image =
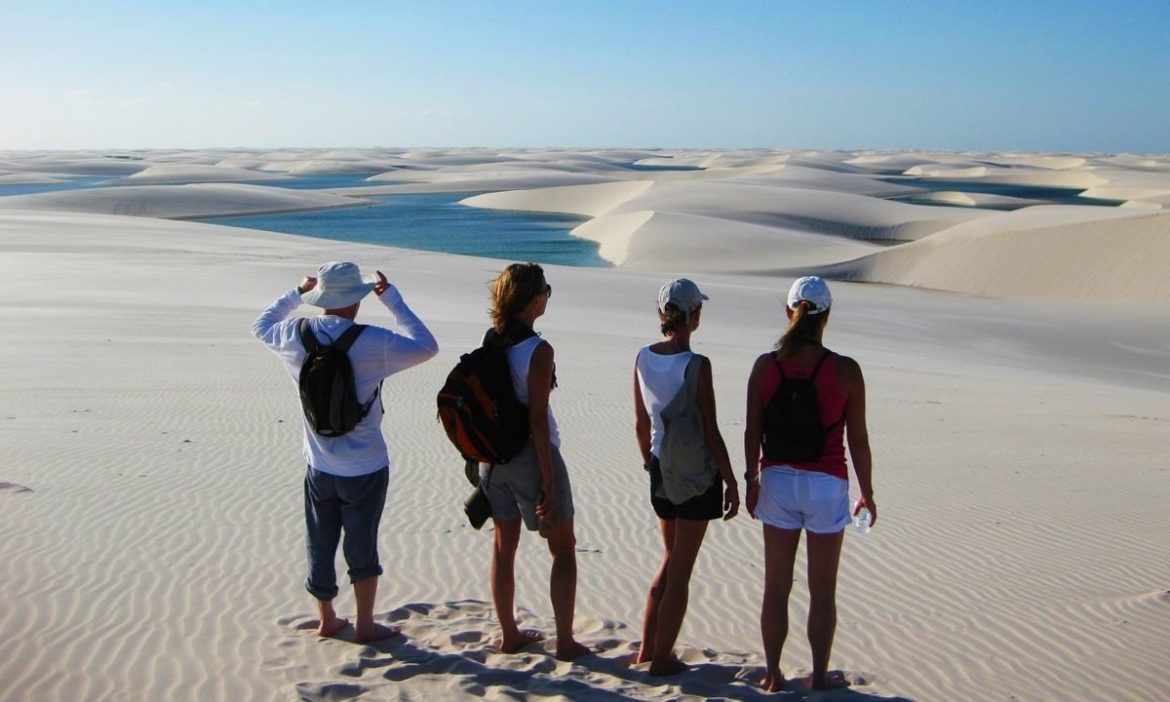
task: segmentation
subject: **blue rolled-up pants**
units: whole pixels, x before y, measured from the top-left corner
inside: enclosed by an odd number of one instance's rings
[[[321,600],[332,600],[338,593],[334,563],[338,545],[344,531],[343,552],[351,583],[382,574],[377,551],[377,535],[388,486],[388,467],[362,476],[344,477],[321,472],[308,465],[304,482],[304,503],[307,534],[308,574],[305,585],[309,593]]]

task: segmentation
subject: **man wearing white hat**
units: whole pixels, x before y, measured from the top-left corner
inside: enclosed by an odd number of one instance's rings
[[[334,563],[337,546],[341,542],[356,600],[355,641],[367,642],[398,635],[397,629],[373,622],[373,608],[381,567],[377,552],[377,531],[386,496],[390,456],[380,428],[383,413],[379,395],[382,379],[432,358],[438,351],[438,343],[422,321],[408,308],[397,290],[379,270],[374,281],[363,280],[357,265],[348,261],[322,264],[316,277],[307,277],[275,301],[253,324],[253,333],[279,357],[294,383],[298,382],[307,353],[300,335],[301,318],[287,318],[303,302],[323,309],[323,313],[308,320],[308,328],[319,345],[330,346],[352,327],[362,299],[372,290],[394,317],[400,332],[374,326],[363,327],[346,352],[353,371],[354,386],[365,414],[350,431],[338,436],[320,435],[307,419],[303,423],[303,454],[307,465],[304,494],[309,572],[304,586],[317,601],[320,616],[317,634],[332,638],[348,626],[348,620],[337,615],[331,603],[338,592]]]

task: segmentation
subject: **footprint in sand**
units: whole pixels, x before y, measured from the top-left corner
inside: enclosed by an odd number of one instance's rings
[[[32,489],[25,486],[14,483],[0,481],[0,492],[5,492],[13,494],[28,493],[33,493]]]

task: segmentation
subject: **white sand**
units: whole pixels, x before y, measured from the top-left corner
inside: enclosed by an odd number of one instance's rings
[[[1014,212],[921,206],[879,199],[865,170],[961,161],[958,154],[679,152],[674,156],[728,169],[727,178],[704,172],[628,172],[614,185],[492,196],[501,204],[587,213],[579,233],[608,242],[624,265],[610,269],[547,268],[556,293],[540,328],[556,348],[560,387],[553,395],[578,506],[579,585],[577,630],[599,654],[571,665],[557,662],[541,646],[511,657],[494,653],[488,574],[491,534],[467,528],[458,506],[468,487],[434,417],[433,396],[449,368],[486,326],[486,284],[503,262],[296,237],[145,217],[111,216],[107,200],[41,198],[36,209],[0,209],[0,258],[4,263],[0,395],[0,686],[5,700],[417,699],[548,697],[571,699],[764,699],[748,681],[762,671],[757,621],[762,575],[760,528],[745,516],[712,526],[697,567],[679,649],[694,670],[664,683],[625,663],[636,644],[644,596],[661,548],[635,449],[629,393],[633,353],[655,337],[654,298],[665,277],[692,273],[710,297],[695,347],[712,358],[722,427],[739,473],[744,383],[753,359],[776,338],[792,268],[837,267],[839,274],[893,285],[832,283],[837,304],[825,341],[860,362],[866,374],[880,523],[870,535],[848,534],[842,558],[833,664],[853,680],[854,690],[817,699],[859,699],[855,693],[898,699],[1160,700],[1170,691],[1164,671],[1170,640],[1170,544],[1162,515],[1170,495],[1170,317],[1166,215],[1138,209],[1039,207]],[[299,406],[286,375],[247,329],[258,312],[322,261],[344,258],[385,271],[440,339],[440,358],[387,382],[385,432],[397,458],[380,543],[386,569],[376,611],[404,628],[406,639],[370,647],[317,639],[306,631],[313,613],[303,580]],[[1066,173],[1100,168],[1114,187],[1135,187],[1167,164],[1165,157],[1086,157],[1085,165],[1013,154],[1001,168]],[[516,587],[524,624],[551,631],[546,555],[537,537],[523,537]],[[260,186],[190,185],[202,207],[167,194],[184,186],[142,186],[153,216],[242,207]],[[803,625],[808,602],[801,557],[792,599],[792,627],[781,664],[792,678],[810,670]],[[0,155],[7,173],[28,159],[34,172],[69,174],[104,163],[98,154]],[[314,152],[165,154],[165,159],[311,162]],[[823,164],[822,188],[784,183],[785,168],[816,169]],[[367,305],[359,319],[388,324],[378,305]],[[905,286],[999,293],[988,298]],[[878,250],[871,239],[889,236],[906,242]],[[538,163],[546,152],[514,152],[511,157]],[[400,155],[421,160],[473,149]],[[771,159],[772,173],[737,174]],[[993,153],[961,156],[995,164]],[[612,160],[596,173],[613,181]],[[670,156],[638,151],[631,160]],[[353,613],[347,591],[338,606]]]

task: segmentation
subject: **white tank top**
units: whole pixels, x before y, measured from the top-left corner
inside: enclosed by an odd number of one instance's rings
[[[668,355],[653,353],[647,345],[639,351],[636,361],[636,371],[643,402],[651,420],[651,453],[655,456],[659,456],[664,428],[661,412],[673,399],[683,387],[686,366],[694,354],[690,351]]]
[[[533,336],[508,348],[507,353],[511,372],[514,391],[518,399],[525,405],[529,404],[528,380],[531,358],[535,348],[544,340],[538,336]],[[559,432],[550,402],[548,408],[548,420],[551,444],[555,447],[560,447]]]

